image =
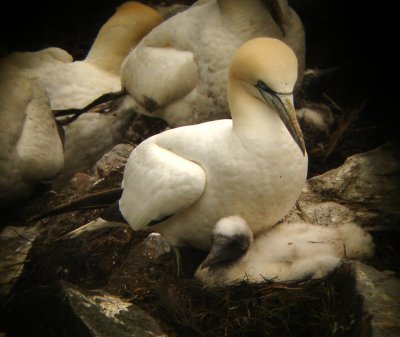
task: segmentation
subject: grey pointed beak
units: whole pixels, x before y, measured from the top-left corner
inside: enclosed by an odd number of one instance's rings
[[[278,114],[281,119],[290,133],[292,137],[297,144],[301,150],[304,156],[306,152],[305,144],[302,132],[299,124],[297,118],[293,103],[293,94],[275,94],[276,99],[274,99],[280,103],[274,104],[277,109]]]
[[[250,244],[250,237],[243,235],[235,235],[237,236],[228,237],[222,236],[215,240],[214,241],[211,249],[207,257],[202,263],[200,267],[201,269],[210,268],[227,265],[238,259],[245,254]]]
[[[274,107],[289,132],[296,143],[299,147],[305,157],[306,149],[305,144],[302,132],[296,116],[293,101],[293,93],[276,93],[270,89],[263,83],[257,83],[256,87],[260,92],[265,102]]]

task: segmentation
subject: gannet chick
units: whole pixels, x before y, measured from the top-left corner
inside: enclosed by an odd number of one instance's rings
[[[202,282],[212,286],[220,286],[240,281],[255,282],[262,282],[266,280],[279,281],[299,281],[320,278],[332,271],[344,258],[359,259],[372,258],[374,247],[371,236],[360,227],[353,223],[346,223],[333,227],[307,223],[281,223],[253,238],[253,235],[245,220],[239,216],[231,216],[222,219],[216,223],[212,236],[213,245],[209,254],[196,271],[194,276]]]
[[[297,59],[293,51],[280,40],[269,38],[256,38],[242,45],[235,54],[231,62],[228,85],[230,110],[232,118],[172,129],[149,138],[133,150],[126,165],[122,184],[123,193],[119,203],[119,209],[125,219],[134,230],[151,230],[161,233],[172,246],[191,246],[206,250],[210,248],[210,234],[216,221],[235,212],[240,212],[254,233],[262,231],[278,222],[295,203],[304,185],[307,172],[307,159],[303,138],[293,108],[293,91],[297,77]]]
[[[121,69],[122,82],[125,89],[145,111],[147,115],[160,117],[173,127],[230,117],[227,93],[227,78],[230,59],[241,44],[255,37],[267,36],[282,40],[293,49],[299,60],[299,85],[304,69],[305,47],[304,29],[301,21],[286,0],[271,0],[267,1],[253,0],[248,1],[234,0],[213,0],[211,1],[198,1],[190,8],[173,16],[152,30],[129,54],[125,60]],[[268,9],[265,3],[272,4]]]

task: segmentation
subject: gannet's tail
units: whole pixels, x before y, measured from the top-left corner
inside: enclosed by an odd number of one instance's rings
[[[123,189],[121,188],[112,189],[91,194],[75,200],[67,204],[61,205],[56,207],[52,209],[41,213],[37,215],[30,219],[32,221],[37,221],[48,217],[66,213],[78,210],[106,208],[105,212],[107,213],[107,208],[116,208],[113,204],[121,198]]]
[[[94,231],[99,229],[112,228],[129,228],[129,225],[125,222],[108,221],[103,219],[104,218],[99,217],[97,219],[77,228],[61,237],[62,238],[73,238],[83,234],[87,232]]]

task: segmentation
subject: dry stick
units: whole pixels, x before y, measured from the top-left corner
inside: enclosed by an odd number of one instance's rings
[[[323,159],[325,161],[332,153],[336,147],[338,143],[343,137],[346,132],[352,123],[356,120],[360,113],[365,107],[368,100],[366,98],[361,104],[359,108],[355,109],[349,110],[347,115],[334,132],[329,142],[326,146],[326,153]],[[324,97],[334,106],[334,108],[340,111],[344,110],[338,106],[329,96],[324,93]]]

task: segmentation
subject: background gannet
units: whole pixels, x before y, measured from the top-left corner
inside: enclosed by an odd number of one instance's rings
[[[64,161],[62,141],[64,137],[52,114],[46,92],[38,83],[38,77],[51,71],[72,60],[71,55],[59,48],[48,48],[35,52],[14,52],[0,59],[0,195],[0,208],[12,202],[28,197],[36,186],[40,183],[49,181],[55,178],[63,168]]]
[[[292,93],[297,79],[297,59],[292,50],[280,40],[269,38],[257,38],[246,43],[237,50],[231,64],[229,75],[229,102],[232,118],[172,129],[147,139],[133,150],[127,162],[122,183],[123,193],[119,203],[120,212],[132,228],[136,230],[149,228],[162,234],[172,246],[188,245],[204,249],[210,249],[210,235],[214,222],[234,211],[241,213],[254,233],[274,225],[294,204],[305,182],[307,171],[307,158],[301,131],[294,113]]]
[[[212,236],[213,245],[209,254],[196,271],[195,277],[209,285],[221,285],[243,280],[251,282],[262,282],[266,280],[281,281],[298,281],[308,279],[320,278],[326,275],[336,267],[343,258],[363,259],[372,257],[374,249],[372,236],[354,223],[345,223],[334,226],[325,226],[308,223],[281,223],[253,238],[253,235],[245,220],[239,216],[231,216],[222,219],[216,223]]]
[[[285,0],[268,1],[270,10],[266,7],[265,2],[258,0],[243,1],[237,0],[214,0],[210,1],[198,1],[190,8],[165,21],[144,37],[137,47],[133,49],[125,60],[121,69],[122,82],[125,89],[145,110],[148,115],[163,118],[171,126],[187,125],[211,120],[229,117],[229,111],[227,93],[227,74],[230,60],[237,48],[246,41],[252,38],[263,36],[275,37],[287,43],[295,52],[299,61],[299,82],[300,84],[304,68],[305,51],[304,30],[301,20]]]
[[[162,16],[155,10],[150,7],[135,1],[128,1],[119,6],[114,14],[100,29],[93,44],[84,60],[67,63],[51,72],[40,77],[40,82],[48,94],[53,110],[81,109],[91,103],[97,98],[104,94],[121,90],[120,68],[124,59],[143,37],[163,20]]]
[[[124,130],[129,126],[128,122],[133,114],[134,101],[129,97],[122,98],[115,103],[112,113],[88,113],[69,125],[65,127],[65,151],[63,156],[63,148],[51,110],[78,108],[83,108],[104,93],[121,90],[119,69],[124,58],[145,34],[162,21],[161,15],[152,8],[137,2],[127,2],[118,7],[117,11],[101,28],[85,60],[73,62],[72,56],[67,52],[59,48],[48,48],[35,52],[14,52],[0,60],[0,118],[1,126],[0,145],[2,150],[0,167],[1,175],[0,204],[29,195],[36,182],[52,180],[62,171],[67,175],[89,166],[122,138]]]
[[[0,199],[0,208],[17,200],[27,198],[38,183],[49,181],[54,178],[62,170],[64,161],[62,140],[63,136],[58,127],[49,106],[49,102],[46,94],[42,87],[35,81],[21,74],[14,73],[11,78],[3,72],[0,76]]]
[[[40,77],[40,83],[46,90],[49,96],[52,110],[82,109],[100,96],[104,94],[121,90],[120,69],[123,60],[131,49],[154,27],[160,23],[163,19],[159,13],[150,7],[135,1],[128,1],[118,7],[115,13],[101,28],[85,60],[67,63]],[[67,178],[79,170],[88,168],[96,162],[104,153],[121,140],[127,128],[135,110],[140,112],[140,107],[128,96],[114,101],[102,113],[88,112],[82,115],[72,123],[65,126],[65,165],[62,177]]]

